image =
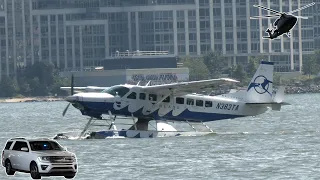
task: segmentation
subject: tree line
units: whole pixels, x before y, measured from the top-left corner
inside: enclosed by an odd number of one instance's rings
[[[49,62],[44,62],[36,62],[32,65],[29,65],[25,67],[17,67],[17,72],[16,76],[11,77],[3,76],[0,82],[0,97],[28,96],[41,96],[66,95],[67,92],[60,90],[60,86],[70,86],[70,80],[67,78],[62,78],[59,76],[59,72],[57,68],[53,64]]]
[[[320,71],[320,50],[316,50],[314,54],[308,55],[303,56],[302,69],[303,73],[309,76],[309,79],[311,75],[317,75]]]
[[[221,52],[210,52],[198,58],[185,57],[178,60],[183,63],[184,67],[189,67],[189,80],[198,80],[214,78],[219,78],[226,74],[229,77],[240,81],[241,86],[247,85],[251,79],[254,75],[261,60],[268,58],[264,56],[256,56],[248,57],[248,61],[245,66],[241,64],[233,65],[233,60],[231,60],[231,66],[228,66],[228,57],[222,56]],[[274,78],[277,82],[278,76],[275,75]]]

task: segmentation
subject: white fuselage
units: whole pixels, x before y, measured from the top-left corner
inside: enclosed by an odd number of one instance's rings
[[[245,92],[238,92],[216,96],[210,96],[198,94],[190,94],[182,96],[177,96],[173,94],[160,94],[146,93],[138,86],[130,86],[124,85],[124,87],[130,90],[122,96],[109,94],[110,93],[82,93],[74,95],[73,104],[76,108],[80,109],[83,115],[93,116],[94,117],[103,114],[108,114],[110,112],[116,115],[133,116],[138,118],[159,120],[164,119],[168,120],[189,121],[210,121],[234,118],[248,116],[254,116],[265,112],[268,110],[267,106],[252,106],[246,104],[245,99]]]

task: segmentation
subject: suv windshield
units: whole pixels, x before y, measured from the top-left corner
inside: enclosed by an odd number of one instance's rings
[[[36,151],[53,150],[63,150],[63,149],[60,145],[53,141],[30,141],[30,146],[32,151]]]

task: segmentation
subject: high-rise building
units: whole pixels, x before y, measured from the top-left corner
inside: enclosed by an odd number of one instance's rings
[[[229,64],[242,63],[247,63],[248,56],[266,55],[270,61],[275,61],[275,71],[285,72],[293,70],[300,71],[302,64],[302,55],[313,53],[315,47],[319,48],[320,23],[319,18],[319,0],[315,6],[296,13],[298,15],[309,16],[308,20],[299,20],[291,33],[293,38],[282,37],[274,40],[261,39],[273,19],[250,20],[249,16],[264,15],[270,12],[251,6],[256,3],[279,11],[288,12],[311,2],[313,0],[0,0],[0,55],[1,59],[0,75],[10,75],[15,73],[17,65],[21,66],[33,63],[37,61],[51,61],[58,67],[65,70],[81,70],[89,66],[100,66],[105,59],[116,52],[137,51],[165,51],[178,56],[198,56],[209,51],[221,51],[223,55],[229,57]]]

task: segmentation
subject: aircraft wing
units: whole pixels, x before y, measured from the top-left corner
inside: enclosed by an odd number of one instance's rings
[[[183,95],[191,93],[198,92],[203,89],[210,88],[220,85],[225,84],[232,83],[236,83],[240,81],[228,78],[220,78],[218,79],[213,79],[196,81],[184,82],[168,84],[159,85],[147,86],[143,86],[142,88],[145,92],[152,93],[167,93],[174,92],[174,93],[179,95]]]
[[[74,89],[74,91],[79,92],[100,92],[110,87],[104,87],[92,86],[88,86],[86,87],[73,87]],[[60,87],[61,90],[70,91],[71,89],[71,87]]]

